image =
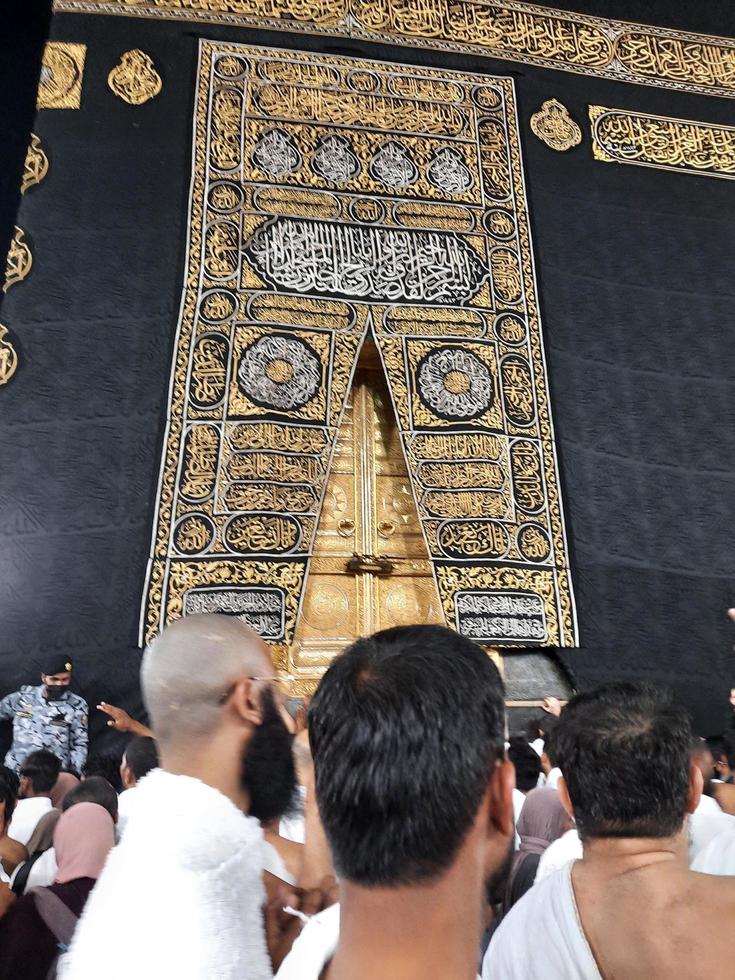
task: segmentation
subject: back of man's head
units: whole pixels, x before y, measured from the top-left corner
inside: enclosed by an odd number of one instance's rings
[[[12,819],[17,800],[17,784],[8,778],[4,772],[0,772],[0,836],[4,835]]]
[[[81,782],[65,796],[61,808],[64,813],[71,807],[78,803],[89,802],[98,804],[106,809],[111,815],[113,822],[117,823],[118,817],[118,796],[111,784],[101,776],[91,776]]]
[[[690,785],[690,752],[692,733],[688,715],[669,691],[647,683],[615,683],[575,696],[564,709],[554,735],[554,757],[563,774],[573,808],[577,828],[582,839],[597,837],[628,837],[665,838],[673,836],[681,829],[687,809]]]
[[[20,766],[21,784],[21,791],[25,795],[49,795],[56,781],[61,770],[61,763],[58,757],[48,750],[42,749],[30,753]]]
[[[516,777],[516,788],[525,793],[536,787],[541,771],[541,761],[539,755],[528,743],[525,739],[518,737],[510,738],[508,750],[508,757],[514,766]]]
[[[321,682],[309,709],[309,731],[314,760],[318,804],[338,874],[348,881],[365,886],[396,886],[426,881],[444,872],[452,863],[479,810],[497,761],[504,756],[504,706],[502,681],[492,661],[479,646],[448,629],[436,626],[413,626],[385,630],[355,643],[333,662]]]
[[[222,719],[222,707],[237,680],[245,676],[261,677],[274,675],[274,670],[267,647],[259,636],[235,617],[221,614],[190,615],[169,625],[146,650],[141,669],[141,679],[144,699],[157,741],[164,753],[169,745],[185,745],[212,736]]]
[[[3,764],[0,764],[0,777],[7,785],[11,789],[13,796],[17,798],[19,787],[19,777],[16,772]]]
[[[127,744],[123,757],[121,771],[123,785],[127,788],[134,785],[148,773],[159,765],[159,755],[155,740],[147,736],[134,736]]]

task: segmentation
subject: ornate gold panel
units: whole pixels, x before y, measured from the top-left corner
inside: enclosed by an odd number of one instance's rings
[[[374,343],[367,340],[360,356],[345,415],[337,437],[335,455],[315,540],[314,552],[295,639],[289,658],[289,671],[298,678],[294,693],[309,694],[333,657],[356,638],[386,627],[416,623],[445,623],[423,538],[385,377]],[[355,554],[377,556],[388,560],[394,570],[386,575],[347,571],[347,564]]]
[[[576,630],[534,277],[513,82],[505,78],[203,40],[197,86],[187,271],[175,349],[157,513],[141,627],[146,640],[176,613],[220,609],[253,624],[292,666],[302,685],[312,683],[331,654],[356,636],[394,623],[442,619],[477,641],[572,645]],[[358,351],[369,332],[381,355],[368,347],[351,390]],[[294,616],[308,577],[302,623]],[[286,597],[284,575],[296,583]]]

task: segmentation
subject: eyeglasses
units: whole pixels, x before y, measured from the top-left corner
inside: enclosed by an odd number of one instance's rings
[[[293,684],[296,679],[294,675],[286,674],[281,674],[277,675],[249,675],[247,679],[254,682],[268,682],[272,684],[280,696],[284,699],[290,696],[291,689]],[[224,704],[231,695],[237,683],[235,681],[221,697],[217,703]]]

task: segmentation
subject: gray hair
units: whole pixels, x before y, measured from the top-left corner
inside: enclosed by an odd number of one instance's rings
[[[233,684],[242,676],[267,676],[274,672],[266,646],[260,636],[234,617],[220,614],[205,614],[185,617],[168,626],[146,649],[141,668],[141,680],[143,696],[156,738],[162,745],[179,744],[204,738],[214,732],[220,722],[223,699]]]

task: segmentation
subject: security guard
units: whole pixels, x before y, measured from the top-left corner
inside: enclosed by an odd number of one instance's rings
[[[88,746],[88,706],[83,698],[69,691],[73,663],[66,656],[53,654],[46,660],[41,678],[42,684],[38,686],[25,685],[18,691],[8,695],[0,701],[0,720],[13,720],[13,742],[5,758],[5,764],[17,772],[27,755],[36,750],[43,748],[53,752],[61,761],[63,769],[79,774],[86,761]]]

